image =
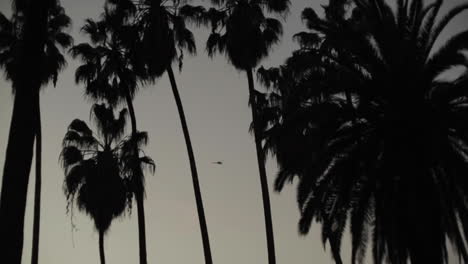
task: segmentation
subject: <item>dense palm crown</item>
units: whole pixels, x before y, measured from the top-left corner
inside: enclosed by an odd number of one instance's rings
[[[190,19],[197,21],[204,9],[200,6],[196,7],[187,4],[187,0],[141,0],[137,1],[123,0],[108,0],[112,3],[122,9],[136,11],[135,21],[134,25],[138,27],[141,33],[141,38],[142,42],[139,51],[145,55],[140,58],[145,62],[150,75],[154,78],[160,77],[165,72],[172,62],[178,60],[181,68],[184,51],[193,54],[197,51],[193,34],[186,26],[186,21]]]
[[[137,49],[139,36],[138,32],[134,26],[127,22],[128,17],[123,15],[114,9],[106,9],[102,16],[102,20],[96,21],[88,18],[81,30],[89,37],[91,43],[81,43],[73,47],[70,51],[71,55],[76,58],[80,58],[83,64],[78,67],[75,74],[75,81],[78,83],[85,83],[86,95],[95,100],[104,100],[112,105],[120,102],[125,101],[127,91],[132,99],[138,87],[138,81],[145,80],[145,70],[138,62],[137,58],[138,54]]]
[[[126,188],[124,180],[120,173],[119,158],[118,159],[120,149],[114,147],[123,134],[125,121],[126,110],[121,111],[118,118],[114,119],[112,110],[105,109],[103,106],[96,106],[93,111],[98,125],[102,142],[96,137],[86,123],[80,120],[74,120],[70,125],[63,142],[64,147],[61,154],[62,163],[65,173],[65,179],[64,190],[70,207],[74,205],[72,203],[76,201],[79,209],[85,211],[94,221],[96,229],[106,231],[109,227],[113,218],[119,216],[124,212],[127,202]],[[108,120],[110,114],[112,119]]]
[[[295,35],[302,47],[282,67],[261,71],[260,76],[265,85],[275,90],[267,98],[262,114],[265,146],[275,154],[280,166],[276,187],[280,190],[286,181],[299,176],[298,201],[301,213],[300,232],[307,233],[313,220],[321,222],[323,242],[329,241],[335,260],[341,264],[340,245],[346,223],[350,222],[352,241],[352,261],[362,263],[370,235],[372,240],[374,262],[406,263],[409,258],[412,263],[447,263],[447,238],[463,260],[468,261],[467,248],[463,238],[468,236],[468,151],[467,72],[468,31],[464,31],[445,41],[441,47],[433,46],[442,31],[454,17],[468,8],[467,4],[456,7],[437,20],[443,1],[432,2],[399,0],[395,11],[383,0],[356,0],[352,1],[332,1],[325,9],[325,17],[321,18],[311,9],[304,10],[303,18],[310,31]],[[448,70],[461,66],[464,71],[456,76]]]
[[[71,19],[65,13],[64,8],[57,4],[49,12],[47,28],[47,36],[44,49],[42,68],[37,70],[41,71],[42,81],[42,86],[52,81],[55,86],[59,73],[66,65],[66,61],[60,49],[67,49],[72,45],[73,39],[66,31],[71,25]],[[0,66],[4,69],[6,78],[14,82],[21,69],[18,69],[19,65],[18,57],[19,57],[24,44],[22,31],[25,20],[23,13],[19,12],[12,15],[11,19],[7,19],[4,15],[0,13]]]
[[[126,176],[128,171],[128,158],[133,150],[133,144],[128,137],[123,139],[127,109],[122,110],[116,118],[112,109],[103,105],[95,105],[92,110],[99,131],[97,135],[81,120],[74,120],[70,125],[63,141],[63,149],[61,153],[61,159],[65,174],[64,190],[70,207],[75,200],[79,209],[85,211],[94,221],[96,229],[105,232],[110,226],[112,219],[121,215],[131,200],[132,193],[127,183],[129,182]],[[153,167],[155,163],[147,156],[139,158],[143,163]],[[139,141],[142,145],[146,140],[146,136],[142,134]]]
[[[212,32],[207,42],[207,52],[211,56],[218,52],[226,55],[228,59],[237,69],[242,70],[255,68],[261,60],[267,57],[272,46],[278,42],[282,34],[282,24],[277,19],[266,17],[264,12],[270,12],[274,14],[285,14],[289,9],[290,2],[287,0],[271,1],[265,0],[227,0],[223,1],[214,0],[210,1],[218,8],[212,8],[205,13],[204,18],[205,22],[210,23]]]

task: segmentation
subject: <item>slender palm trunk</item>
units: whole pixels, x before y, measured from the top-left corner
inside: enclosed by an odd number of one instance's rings
[[[136,172],[137,174],[134,180],[137,180],[136,185],[137,188],[135,197],[136,197],[137,208],[138,220],[139,244],[139,250],[140,264],[146,264],[147,262],[146,239],[145,220],[143,184],[143,173],[140,167],[138,167]],[[137,129],[136,116],[134,108],[132,99],[128,90],[126,90],[126,100],[130,115],[131,120],[132,132],[132,138],[137,134]],[[138,155],[138,147],[135,143],[134,155]]]
[[[103,230],[99,230],[99,246],[100,262],[101,264],[105,264],[105,259],[104,242],[104,232]]]
[[[35,132],[34,96],[38,96],[41,80],[40,67],[46,34],[47,16],[50,4],[43,1],[28,1],[27,8],[25,12],[25,21],[23,34],[25,46],[17,59],[21,70],[18,77],[13,80],[15,90],[15,97],[4,166],[0,204],[0,245],[3,245],[2,252],[2,258],[13,264],[21,264],[24,235],[24,220],[28,185],[33,153],[33,148]]]
[[[41,173],[42,151],[42,139],[41,122],[40,101],[40,97],[38,94],[36,101],[36,137],[35,135],[36,140],[35,165],[36,165],[35,170],[36,176],[35,180],[34,207],[33,225],[32,252],[32,257],[31,264],[38,264],[39,247],[40,227],[40,220],[41,198],[41,188],[42,182]]]
[[[133,137],[137,132],[138,131],[137,129],[136,114],[134,108],[132,98],[129,91],[127,90],[126,89],[125,97],[126,101],[130,116],[131,121],[132,135]]]
[[[213,264],[212,258],[207,225],[206,220],[201,192],[199,182],[197,169],[189,132],[184,111],[181,99],[178,90],[174,74],[170,65],[167,70],[172,89],[178,110],[181,122],[183,132],[187,148],[192,177],[194,191],[198,215],[203,246],[205,259],[205,264]]]
[[[144,197],[143,193],[136,193],[137,213],[138,214],[139,242],[140,264],[146,264],[147,262],[146,240],[145,218],[144,203]]]
[[[254,83],[252,69],[247,69],[246,72],[247,72],[249,93],[249,98],[251,106],[252,115],[252,119],[254,126],[254,137],[258,164],[263,203],[265,222],[266,235],[268,255],[268,264],[276,264],[274,237],[269,194],[268,183],[265,166],[265,157],[262,149],[261,142],[261,135],[259,130],[257,126],[257,114]]]

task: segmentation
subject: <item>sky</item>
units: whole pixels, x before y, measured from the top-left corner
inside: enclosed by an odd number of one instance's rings
[[[183,71],[175,73],[187,117],[198,168],[214,264],[267,263],[267,256],[260,186],[253,138],[248,131],[251,115],[248,105],[247,77],[229,65],[223,55],[209,59],[204,48],[209,32],[205,29],[192,28],[197,41],[198,55],[193,57],[185,56]],[[146,174],[146,197],[145,201],[148,263],[178,264],[183,263],[203,264],[204,259],[187,152],[177,111],[167,76],[165,74],[156,84],[141,88],[135,99],[135,106],[139,130],[149,132],[150,141],[144,152],[155,160],[157,168],[154,176]],[[43,173],[40,248],[39,263],[56,264],[66,264],[99,263],[98,235],[91,220],[85,215],[75,210],[73,216],[66,214],[66,200],[62,190],[64,175],[58,161],[62,140],[68,126],[73,119],[78,118],[88,122],[92,102],[83,97],[84,87],[74,83],[74,71],[80,63],[68,57],[68,66],[59,77],[56,87],[46,87],[41,94],[43,134]],[[272,186],[277,170],[273,159],[267,162],[276,248],[277,263],[299,264],[308,263],[332,263],[330,251],[324,251],[318,225],[314,225],[308,236],[298,235],[297,223],[299,215],[296,203],[296,193],[294,184],[286,187],[282,193],[273,192]],[[106,261],[111,264],[138,263],[138,245],[136,206],[133,213],[114,221],[105,239]],[[306,6],[318,10],[325,1],[313,0],[292,0],[290,13],[284,22],[284,34],[282,42],[274,49],[270,57],[260,64],[268,67],[280,64],[298,47],[291,39],[294,34],[305,29],[300,20],[300,13]],[[73,22],[72,33],[76,45],[87,40],[79,31],[85,18],[97,18],[102,11],[104,0],[60,0]],[[12,108],[11,84],[0,77],[0,133],[0,168],[3,168]],[[31,174],[26,212],[23,263],[30,263],[30,257],[33,205],[34,165]],[[449,30],[443,34],[442,39],[459,31],[468,20],[466,13],[451,24]],[[347,263],[350,259],[350,238],[346,236],[343,243],[343,258]],[[0,0],[0,13],[11,14],[11,0]],[[455,3],[467,0],[447,0],[444,10]],[[222,160],[222,166],[211,163]]]

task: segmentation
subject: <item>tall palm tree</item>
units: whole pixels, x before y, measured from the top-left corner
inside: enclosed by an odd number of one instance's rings
[[[300,135],[281,133],[283,139],[303,143],[296,153],[281,144],[271,144],[281,169],[277,183],[299,177],[298,202],[301,213],[300,232],[306,235],[313,220],[321,222],[323,242],[329,241],[334,259],[341,264],[340,247],[346,223],[350,222],[352,241],[352,263],[363,263],[368,242],[371,236],[374,262],[379,263],[448,263],[447,240],[463,261],[468,262],[468,250],[465,240],[468,234],[468,183],[465,176],[468,166],[466,128],[466,91],[468,76],[467,56],[463,52],[468,49],[468,33],[466,29],[447,40],[439,47],[434,45],[451,20],[468,8],[466,3],[453,8],[437,20],[443,0],[427,3],[420,0],[398,1],[395,10],[385,1],[355,0],[349,6],[344,0],[340,5],[327,7],[324,18],[320,17],[311,9],[304,10],[303,18],[311,31],[299,33],[298,37],[301,47],[285,65],[295,74],[295,80],[305,84],[299,91],[303,96],[293,111],[281,111],[278,115],[282,121],[270,118],[285,131],[301,131]],[[454,67],[462,68],[461,73],[451,72]],[[285,97],[283,105],[291,101]],[[299,115],[299,122],[291,118]],[[280,142],[271,136],[270,141]],[[273,89],[280,87],[275,83]]]
[[[63,8],[57,3],[48,11],[46,37],[40,73],[41,75],[41,86],[44,86],[51,81],[56,84],[59,72],[65,67],[66,62],[59,48],[68,48],[72,42],[72,37],[63,31],[71,25],[71,20],[65,13]],[[22,69],[18,57],[22,52],[25,42],[23,29],[25,28],[25,16],[23,12],[17,10],[9,21],[3,14],[0,14],[0,32],[3,41],[0,45],[0,66],[5,70],[7,79],[13,82],[13,92],[16,94],[18,88],[15,85],[15,79],[20,78]],[[33,107],[36,115],[35,119],[36,157],[36,170],[34,208],[32,256],[32,264],[38,263],[39,238],[40,210],[41,180],[41,124],[39,94],[38,92],[34,97]]]
[[[92,110],[99,134],[94,134],[84,121],[76,119],[70,125],[63,141],[63,149],[61,153],[61,160],[65,173],[64,190],[68,203],[68,208],[76,202],[78,209],[87,213],[94,221],[95,227],[99,233],[99,251],[101,264],[105,264],[104,245],[104,235],[108,230],[113,219],[122,215],[127,205],[131,203],[131,187],[128,186],[131,179],[125,177],[129,165],[127,156],[133,157],[133,137],[122,139],[124,133],[127,113],[126,109],[121,110],[119,116],[115,118],[113,109],[102,104],[95,104]],[[146,164],[154,169],[154,163],[148,156],[140,157],[141,164]],[[143,144],[147,140],[145,134],[140,134],[138,144]]]
[[[40,68],[46,35],[47,12],[52,5],[48,2],[44,3],[37,1],[26,2],[22,1],[14,1],[14,13],[23,13],[25,20],[22,30],[24,45],[17,51],[16,62],[21,70],[16,73],[12,83],[16,90],[8,144],[6,154],[0,203],[0,235],[2,244],[7,245],[4,257],[12,263],[20,263],[22,254],[24,218],[26,204],[27,188],[32,159],[32,154],[35,132],[35,123],[34,103],[38,95],[42,77],[37,69]]]
[[[258,66],[259,62],[268,56],[272,46],[278,42],[282,33],[282,25],[279,20],[265,16],[265,12],[283,15],[287,13],[290,4],[289,0],[273,1],[243,0],[230,0],[214,1],[210,1],[219,9],[212,8],[205,14],[211,26],[212,32],[207,41],[207,49],[209,56],[213,56],[217,52],[224,54],[232,65],[237,69],[246,72],[248,81],[249,102],[251,106],[252,114],[253,128],[261,186],[265,219],[266,234],[268,253],[268,259],[270,264],[276,263],[273,228],[267,177],[265,167],[265,159],[261,144],[261,137],[258,125],[258,117],[256,91],[254,86],[253,69]]]
[[[185,114],[182,102],[172,67],[173,61],[178,61],[181,71],[184,52],[195,55],[196,49],[193,33],[186,27],[186,21],[198,22],[205,8],[198,6],[197,7],[186,4],[189,1],[171,0],[166,1],[158,0],[142,0],[137,3],[138,9],[137,19],[138,26],[142,31],[142,44],[141,49],[144,55],[139,57],[144,61],[149,74],[153,79],[161,77],[166,72],[167,72],[176,103],[180,119],[188,154],[199,221],[205,259],[205,263],[209,264],[213,263],[212,258],[208,232],[195,158]],[[124,6],[131,6],[131,1],[127,0],[112,0],[111,2]]]
[[[135,25],[131,22],[134,11],[120,6],[107,5],[100,21],[87,20],[82,30],[90,39],[92,43],[81,43],[70,49],[73,57],[80,57],[83,63],[76,71],[76,82],[86,84],[86,94],[95,100],[104,100],[113,105],[122,101],[126,103],[129,110],[131,120],[132,136],[137,140],[138,133],[136,115],[133,104],[133,100],[138,87],[138,81],[144,82],[147,78],[146,70],[140,63],[138,48],[139,33]],[[144,185],[144,175],[138,162],[133,162],[132,184],[137,206],[139,237],[140,263],[147,263],[145,222],[144,199],[145,190]],[[135,140],[133,155],[135,156],[134,161],[138,161],[138,146]]]

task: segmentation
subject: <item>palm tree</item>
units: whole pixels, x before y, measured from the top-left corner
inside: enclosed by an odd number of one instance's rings
[[[65,59],[61,53],[59,47],[64,49],[69,47],[72,42],[72,37],[63,31],[71,25],[71,20],[65,13],[63,8],[57,3],[49,11],[47,19],[47,29],[43,61],[40,72],[42,76],[41,86],[45,86],[48,82],[52,81],[55,85],[60,71],[64,68],[66,63]],[[22,52],[22,48],[25,44],[24,34],[25,22],[26,20],[24,14],[20,12],[16,12],[9,21],[3,14],[0,14],[0,29],[3,40],[0,46],[0,66],[5,70],[7,79],[13,82],[20,77],[22,69],[17,57]],[[39,94],[38,92],[34,97],[33,107],[36,115],[35,119],[36,157],[36,169],[33,228],[32,259],[33,264],[38,262],[39,238],[40,210],[41,178],[41,124]],[[13,91],[16,95],[17,86],[13,85]]]
[[[73,40],[71,36],[64,31],[71,25],[71,19],[65,14],[65,10],[61,6],[57,5],[50,10],[49,15],[47,29],[47,37],[45,47],[45,63],[43,66],[45,70],[45,74],[44,78],[50,82],[51,80],[55,86],[57,82],[59,72],[63,70],[66,64],[65,58],[61,53],[59,48],[66,49],[72,45]],[[39,96],[37,96],[36,111],[37,116],[36,119],[36,147],[35,158],[36,166],[35,171],[36,175],[35,182],[35,187],[34,210],[32,248],[32,255],[31,264],[38,264],[39,250],[40,218],[41,194],[41,181],[42,183],[41,172],[42,142],[41,119]],[[43,81],[45,86],[47,81]]]
[[[249,100],[252,112],[253,129],[256,148],[257,157],[262,193],[265,221],[268,255],[268,259],[270,264],[276,263],[272,220],[267,177],[265,167],[265,158],[262,150],[260,130],[258,126],[258,120],[256,90],[254,86],[253,69],[258,65],[260,61],[268,56],[272,46],[278,42],[282,33],[282,27],[281,22],[273,18],[266,17],[264,13],[268,12],[276,14],[283,15],[288,11],[290,3],[288,0],[276,1],[238,0],[228,1],[229,0],[215,1],[211,2],[219,8],[217,9],[211,8],[206,14],[212,29],[212,33],[207,41],[207,50],[210,57],[217,52],[225,54],[230,63],[237,69],[246,72],[248,81]]]
[[[134,137],[123,138],[127,113],[126,109],[121,110],[116,119],[113,109],[102,104],[95,104],[92,111],[99,131],[97,135],[81,120],[76,119],[69,126],[63,142],[63,149],[60,156],[65,173],[64,190],[68,203],[67,209],[71,207],[75,201],[79,210],[87,213],[94,221],[95,227],[99,234],[99,248],[101,264],[105,264],[104,245],[104,235],[108,230],[113,219],[122,215],[127,205],[131,204],[131,195],[133,191],[129,185],[131,180],[126,175],[129,166],[134,166],[127,163],[129,157],[134,157],[133,151]],[[154,170],[154,163],[148,156],[138,158],[142,165],[147,164]],[[144,144],[147,139],[145,134],[140,134],[138,144]]]
[[[137,140],[138,134],[136,116],[133,104],[133,100],[138,87],[138,81],[144,81],[147,77],[145,69],[139,62],[138,42],[134,41],[139,39],[138,30],[131,22],[133,12],[129,9],[125,9],[118,6],[107,5],[101,21],[87,19],[82,31],[90,38],[91,43],[81,43],[70,49],[73,57],[80,57],[83,63],[76,71],[76,82],[86,84],[86,94],[95,100],[104,100],[113,105],[123,101],[127,104],[131,118],[132,136]],[[140,263],[147,263],[146,243],[144,197],[144,175],[138,163],[135,162],[131,179],[137,205],[139,236]],[[136,160],[138,160],[138,147],[135,143],[133,152]]]
[[[32,159],[36,120],[35,122],[34,103],[38,95],[41,84],[41,77],[38,71],[45,42],[47,14],[51,4],[38,1],[32,1],[27,4],[20,4],[24,1],[14,1],[17,5],[15,13],[24,12],[25,22],[22,31],[24,43],[20,50],[16,61],[22,70],[18,72],[12,83],[16,90],[14,100],[13,111],[7,148],[6,153],[0,202],[0,236],[2,245],[6,245],[4,257],[12,263],[21,263],[23,240],[24,217],[26,204],[27,190]]]
[[[158,78],[167,72],[176,103],[180,119],[188,154],[198,215],[203,246],[205,259],[205,263],[212,264],[212,258],[206,221],[195,158],[185,114],[172,67],[172,63],[177,60],[179,63],[179,68],[181,71],[184,52],[195,55],[196,49],[193,33],[186,26],[186,21],[198,22],[205,8],[198,6],[196,7],[185,4],[189,1],[171,0],[167,1],[155,0],[142,0],[137,3],[138,9],[137,22],[143,33],[141,49],[144,55],[139,57],[144,61],[149,74],[153,79]],[[131,1],[125,0],[112,0],[115,4],[123,6],[132,6]]]
[[[443,3],[441,0],[426,5],[424,1],[397,1],[395,12],[386,1],[344,1],[334,6],[331,0],[325,11],[326,16],[322,19],[311,9],[304,10],[303,18],[310,31],[297,34],[301,47],[285,65],[293,74],[295,81],[304,85],[287,87],[278,83],[270,83],[273,90],[286,88],[299,93],[299,104],[286,95],[280,105],[297,105],[291,110],[281,110],[267,127],[277,125],[284,131],[301,131],[295,134],[283,132],[276,138],[265,134],[281,168],[277,181],[279,190],[285,181],[298,177],[298,202],[301,213],[300,232],[306,234],[314,220],[321,223],[323,242],[330,242],[333,257],[337,263],[341,263],[340,246],[346,223],[350,222],[352,241],[352,263],[363,263],[370,236],[374,263],[444,263],[448,263],[447,239],[464,262],[468,262],[468,249],[465,243],[468,232],[467,182],[465,175],[468,167],[466,113],[468,70],[467,59],[463,51],[468,49],[468,30],[462,31],[444,42],[440,47],[434,45],[451,20],[468,8],[466,3],[449,10],[447,14],[436,20]],[[278,139],[304,143],[295,153]],[[464,68],[460,74],[449,71],[454,67]]]

